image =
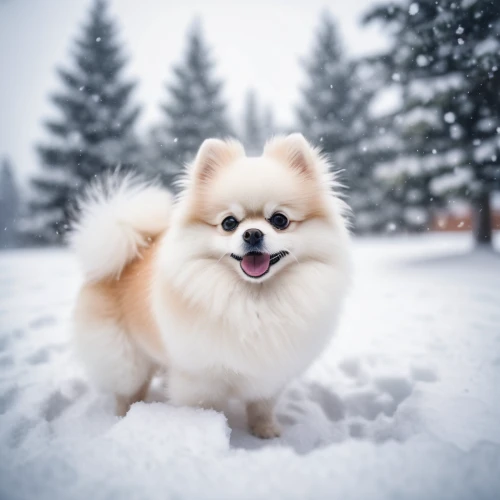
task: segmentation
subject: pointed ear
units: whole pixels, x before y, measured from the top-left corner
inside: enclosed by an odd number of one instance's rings
[[[245,152],[243,146],[239,142],[234,140],[206,139],[200,147],[193,164],[192,175],[195,179],[202,182],[206,182],[213,178],[216,171],[221,167],[226,166],[238,158],[245,156]]]
[[[287,136],[276,137],[267,143],[264,149],[264,156],[271,157],[279,161],[287,163],[293,169],[299,173],[309,178],[314,178],[317,174],[317,166],[319,158],[318,153],[308,142],[301,133],[294,133]]]

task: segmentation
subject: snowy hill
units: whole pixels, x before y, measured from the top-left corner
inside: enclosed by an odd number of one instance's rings
[[[284,430],[282,439],[261,441],[247,434],[242,410],[235,404],[228,418],[212,411],[171,408],[162,395],[162,380],[158,380],[149,397],[150,403],[135,404],[124,419],[113,416],[111,398],[96,393],[86,382],[69,349],[71,307],[80,279],[71,255],[61,250],[0,252],[0,499],[183,499],[279,499],[330,498],[349,499],[499,499],[500,482],[500,256],[487,252],[469,253],[471,242],[466,235],[449,234],[430,237],[357,240],[355,247],[356,278],[340,328],[329,349],[302,380],[294,382],[279,403],[278,416]]]

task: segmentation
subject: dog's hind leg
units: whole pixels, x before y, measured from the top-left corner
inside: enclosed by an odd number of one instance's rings
[[[113,297],[99,286],[86,286],[82,291],[78,299],[75,312],[74,345],[78,357],[82,362],[89,377],[101,390],[113,394],[116,399],[116,411],[119,416],[126,414],[131,404],[144,399],[148,390],[150,381],[155,369],[155,364],[121,325]]]
[[[133,394],[129,396],[125,396],[120,394],[115,395],[116,402],[115,411],[117,416],[125,416],[130,408],[130,406],[137,402],[144,401],[147,395],[148,390],[151,383],[152,373],[145,381],[141,387]]]

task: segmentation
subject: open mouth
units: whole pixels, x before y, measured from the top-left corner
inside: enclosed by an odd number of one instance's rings
[[[243,256],[239,256],[235,254],[231,254],[231,257],[240,262],[240,267],[246,275],[252,278],[259,278],[265,275],[269,271],[270,267],[280,261],[284,257],[289,254],[287,251],[282,251],[272,254],[257,252],[249,252]]]

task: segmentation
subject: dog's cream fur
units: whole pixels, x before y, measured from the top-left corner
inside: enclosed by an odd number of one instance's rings
[[[303,372],[322,351],[333,331],[349,279],[349,240],[343,215],[344,205],[334,194],[326,160],[299,133],[270,140],[260,158],[248,158],[237,141],[206,140],[186,176],[181,197],[173,204],[168,193],[154,186],[137,183],[129,177],[108,180],[93,188],[81,204],[82,214],[71,239],[87,278],[77,301],[75,313],[75,347],[90,376],[99,387],[116,395],[118,414],[125,414],[131,404],[143,399],[155,370],[161,367],[168,371],[168,397],[173,404],[223,409],[228,399],[237,398],[246,404],[250,430],[260,438],[280,435],[273,414],[273,405],[281,390],[292,378]],[[261,278],[248,278],[231,254],[244,255],[242,233],[251,227],[262,230],[267,253],[289,252]],[[286,214],[291,222],[288,228],[279,232],[267,221],[276,210]],[[225,232],[220,224],[229,214],[241,221],[235,232]]]

